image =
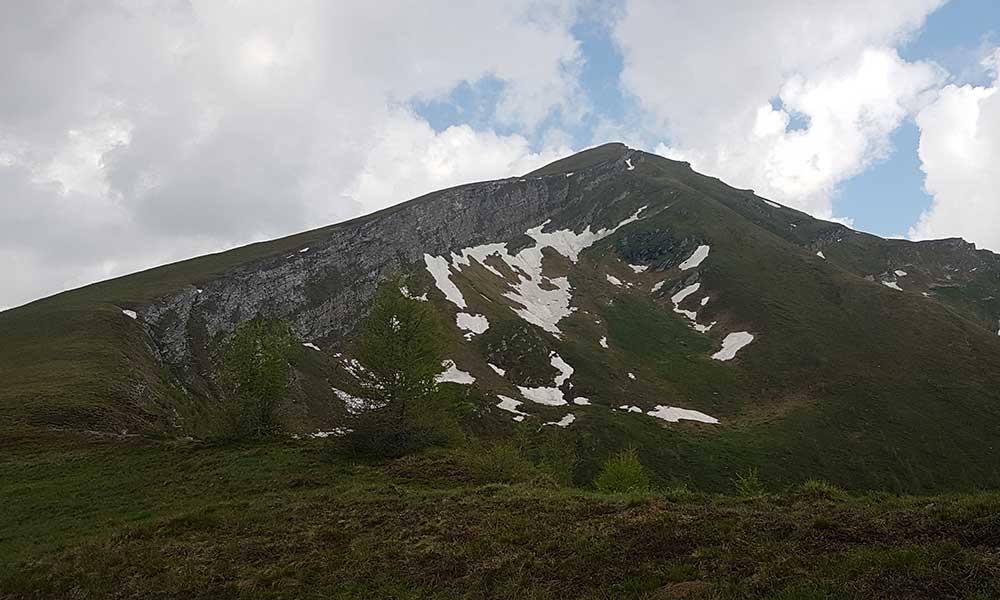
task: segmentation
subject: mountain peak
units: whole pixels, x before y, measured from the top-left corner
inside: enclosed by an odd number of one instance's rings
[[[558,160],[525,175],[525,177],[532,176],[541,176],[580,171],[604,163],[619,160],[627,155],[631,149],[622,142],[610,142],[584,150],[583,150],[565,158]]]

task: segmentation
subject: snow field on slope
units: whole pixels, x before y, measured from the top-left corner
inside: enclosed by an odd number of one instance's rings
[[[679,267],[682,271],[698,267],[707,257],[710,251],[710,246],[706,245],[700,245],[689,258],[682,262]]]
[[[753,341],[754,335],[744,331],[742,332],[729,333],[723,341],[722,349],[712,355],[712,359],[723,361],[732,360],[736,355],[738,351]]]
[[[497,277],[504,277],[497,269],[487,263],[487,257],[495,256],[507,264],[517,279],[503,295],[521,307],[511,309],[521,318],[558,337],[562,334],[557,324],[575,310],[570,306],[572,296],[571,287],[567,277],[548,277],[543,274],[543,249],[550,248],[574,263],[578,262],[580,252],[614,233],[622,227],[637,220],[644,206],[614,227],[593,232],[589,225],[579,233],[570,230],[542,231],[550,220],[528,230],[524,233],[535,241],[534,245],[523,249],[513,255],[508,252],[507,243],[492,243],[463,249],[451,255],[451,262],[444,256],[424,255],[425,264],[437,287],[447,299],[461,309],[467,308],[466,300],[451,278],[453,268],[457,272],[471,265],[473,259]]]
[[[473,384],[476,380],[470,373],[460,370],[457,366],[454,361],[449,359],[444,361],[441,365],[446,369],[435,378],[438,383],[453,383],[467,385]]]

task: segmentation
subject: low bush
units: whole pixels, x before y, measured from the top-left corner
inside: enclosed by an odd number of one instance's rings
[[[836,500],[844,499],[847,495],[843,490],[836,486],[825,481],[812,479],[805,482],[796,491],[796,496],[813,499]]]
[[[603,465],[594,482],[595,489],[605,493],[626,493],[645,492],[651,490],[651,479],[645,468],[641,463],[635,448],[628,448],[610,457]]]
[[[535,466],[525,455],[520,445],[516,440],[506,440],[493,443],[484,442],[469,446],[465,452],[465,462],[474,481],[481,483],[511,483],[527,481],[534,478],[537,473]]]
[[[766,490],[760,480],[758,472],[756,468],[749,468],[746,472],[737,474],[733,481],[735,489],[737,495],[743,497],[760,497],[766,495]]]

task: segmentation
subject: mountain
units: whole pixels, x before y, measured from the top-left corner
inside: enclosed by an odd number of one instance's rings
[[[427,300],[449,325],[446,386],[474,406],[469,425],[488,435],[510,435],[520,427],[563,427],[574,433],[584,475],[591,475],[610,450],[633,444],[659,480],[692,482],[703,489],[723,488],[735,474],[755,468],[767,483],[780,484],[823,478],[845,487],[902,490],[951,490],[1000,485],[996,446],[1000,414],[1000,257],[957,239],[921,242],[886,240],[806,215],[692,171],[690,165],[609,143],[561,160],[521,177],[457,186],[340,224],[149,270],[63,293],[0,314],[0,420],[29,428],[60,428],[173,436],[203,434],[217,400],[212,359],[237,325],[259,315],[287,319],[301,344],[293,356],[294,383],[280,417],[290,433],[329,432],[342,424],[357,391],[350,343],[379,286],[397,280],[406,294]]]

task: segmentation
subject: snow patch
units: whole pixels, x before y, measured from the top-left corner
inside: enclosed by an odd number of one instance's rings
[[[553,406],[561,406],[567,404],[563,396],[563,392],[559,388],[551,387],[547,387],[533,388],[518,386],[518,389],[523,396],[529,400],[538,404]]]
[[[410,291],[407,286],[401,286],[400,291],[401,295],[408,299],[421,301],[428,302],[427,293],[425,293],[419,296],[414,296]]]
[[[328,431],[317,431],[308,435],[312,438],[340,437],[352,432],[352,429],[343,427],[339,427]]]
[[[501,400],[496,406],[502,410],[515,414],[514,420],[521,421],[529,414],[523,412],[518,409],[522,402],[506,396],[497,394],[497,397]]]
[[[636,376],[631,372],[628,372],[627,375],[630,380],[636,380]]]
[[[905,271],[896,269],[894,272],[897,277],[904,277],[908,275],[909,274]]]
[[[351,358],[346,360],[344,365],[344,369],[348,371],[350,374],[356,378],[358,378],[359,373],[366,371],[364,367],[356,358]]]
[[[357,397],[337,388],[331,388],[337,398],[341,400],[350,414],[357,414],[375,408],[375,403],[365,399]]]
[[[464,297],[461,292],[453,282],[450,277],[451,275],[447,258],[441,257],[437,257],[426,254],[424,256],[425,264],[427,269],[434,279],[437,287],[445,296],[445,297],[459,308],[463,309],[467,307]]]
[[[503,369],[491,363],[488,363],[488,366],[501,377],[505,376],[506,371]]]
[[[826,258],[826,257],[822,251],[817,251],[816,256],[820,257],[820,258],[825,260]]]
[[[319,347],[314,344],[310,342],[305,342],[307,343],[302,343],[302,346],[312,349],[316,351],[322,351]]]
[[[642,409],[636,406],[632,405],[633,406],[627,405],[621,405],[618,410],[624,410],[628,412],[643,413]]]
[[[554,425],[559,427],[566,428],[575,421],[575,414],[569,413],[557,422],[547,422],[543,425]]]
[[[306,247],[298,251],[300,253],[304,253],[309,251],[311,249],[308,247]]]
[[[557,387],[569,380],[575,370],[557,354],[554,351],[550,356],[550,364],[560,372],[554,379],[555,384]]]
[[[653,285],[651,291],[655,293],[661,289],[665,283],[665,281],[661,281]]]
[[[687,298],[696,292],[700,289],[700,283],[695,283],[686,287],[672,296],[671,300],[674,306],[672,311],[687,318],[691,322],[691,326],[697,331],[702,333],[706,333],[715,325],[715,321],[708,325],[700,325],[697,321],[697,312],[678,308],[679,305]],[[701,306],[705,306],[711,297],[707,296],[700,301]]]
[[[626,160],[627,170],[632,171],[630,170],[634,170],[635,167],[633,166],[630,158],[627,158]]]
[[[642,273],[648,270],[650,266],[646,265],[634,265],[630,264],[628,265],[636,274]]]
[[[783,208],[781,205],[766,199],[762,199],[764,203],[774,208],[780,209]]]
[[[138,316],[136,312],[132,310],[124,309],[120,312],[126,316],[134,320],[136,320]]]
[[[459,328],[468,332],[463,336],[467,339],[470,339],[476,335],[484,333],[490,326],[488,319],[482,315],[474,315],[463,312],[456,313],[456,323]]]
[[[700,245],[688,259],[682,262],[678,267],[682,270],[687,270],[698,267],[707,257],[711,247],[707,245]]]
[[[680,420],[690,420],[713,424],[719,423],[718,419],[705,414],[698,411],[660,405],[657,405],[654,410],[649,411],[645,414],[670,422],[677,422]]]
[[[609,347],[607,340],[607,336],[600,338],[599,343],[602,348],[608,349]]]
[[[721,350],[711,356],[712,359],[723,361],[727,361],[733,359],[738,351],[753,341],[754,337],[751,333],[745,332],[736,332],[728,334],[723,341],[723,345]]]
[[[583,406],[587,406],[592,404],[589,399],[585,397],[577,397],[572,400],[573,404]]]
[[[687,297],[696,292],[700,289],[700,283],[695,283],[686,287],[672,296],[671,301],[676,305],[678,305],[686,299]]]
[[[554,379],[554,387],[538,387],[534,388],[518,386],[519,390],[524,397],[536,403],[551,406],[559,406],[567,404],[560,386],[567,382],[575,370],[568,364],[557,354],[554,351],[550,356],[550,364],[560,372]]]
[[[453,267],[460,270],[460,267],[467,267],[471,266],[471,259],[474,259],[487,270],[496,275],[502,277],[502,273],[485,261],[490,255],[506,253],[506,244],[502,243],[493,243],[479,246],[462,249],[459,254],[451,253],[451,263]]]
[[[474,258],[494,274],[501,276],[500,272],[484,263],[487,257],[496,256],[508,265],[518,279],[503,296],[523,307],[511,309],[521,318],[557,336],[562,335],[557,323],[574,311],[570,306],[571,288],[567,277],[547,277],[542,274],[543,248],[550,248],[573,262],[578,262],[580,252],[614,233],[622,227],[639,219],[639,214],[647,208],[644,206],[613,228],[592,232],[589,225],[580,234],[570,230],[542,231],[549,221],[528,230],[525,234],[536,242],[534,246],[522,249],[515,255],[511,255],[504,243],[488,244],[464,249],[458,254],[452,253],[451,267],[458,271],[471,264],[470,259]],[[460,291],[450,279],[451,273],[447,259],[424,254],[425,263],[437,286],[447,298],[463,310],[467,305]]]
[[[442,362],[442,366],[446,369],[435,378],[438,383],[453,383],[467,385],[471,385],[476,381],[474,376],[467,372],[460,370],[457,366],[454,361],[449,359]]]
[[[621,280],[609,274],[606,277],[607,281],[616,286],[621,286],[622,284]]]
[[[892,289],[899,291],[904,291],[899,286],[897,282],[895,281],[882,281],[882,284]]]
[[[648,207],[643,206],[630,216],[611,229],[603,229],[591,233],[589,225],[579,234],[569,230],[559,230],[552,232],[545,233],[541,231],[549,221],[527,231],[526,235],[536,240],[536,246],[539,251],[545,247],[549,247],[566,257],[574,263],[578,262],[579,253],[599,241],[615,233],[618,229],[639,219],[639,214]]]

